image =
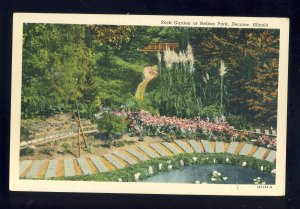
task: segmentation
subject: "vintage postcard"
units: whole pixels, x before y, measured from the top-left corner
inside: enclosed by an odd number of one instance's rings
[[[36,191],[114,193],[215,195],[246,195],[279,196],[285,195],[285,179],[288,59],[289,18],[217,17],[189,16],[46,14],[15,13],[13,24],[13,51],[12,76],[10,179],[10,191]]]

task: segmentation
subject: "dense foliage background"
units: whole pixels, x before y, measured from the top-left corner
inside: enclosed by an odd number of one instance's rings
[[[182,117],[191,117],[195,116],[208,117],[215,115],[224,114],[233,122],[246,120],[252,122],[268,125],[276,126],[279,47],[279,30],[255,29],[194,28],[168,27],[99,26],[48,24],[24,24],[23,45],[22,118],[28,118],[52,115],[61,112],[67,113],[72,111],[77,103],[82,114],[87,117],[98,111],[101,105],[115,109],[124,108],[135,109],[144,109],[164,115],[176,115]],[[194,58],[193,73],[188,75],[179,67],[168,75],[161,62],[161,71],[158,77],[149,83],[144,100],[136,101],[133,96],[139,84],[143,79],[143,70],[145,66],[159,65],[156,52],[146,53],[138,50],[153,42],[179,42],[179,47],[176,51],[184,52],[189,44],[192,48]],[[219,72],[221,59],[226,64],[226,71],[220,88],[221,77]],[[168,93],[164,90],[166,77],[174,81]],[[181,82],[183,86],[175,85],[181,79],[186,79]]]

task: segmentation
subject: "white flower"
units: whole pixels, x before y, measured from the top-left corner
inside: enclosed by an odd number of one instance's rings
[[[140,173],[136,173],[135,175],[134,173],[134,177],[135,181],[138,181],[141,174]]]
[[[276,169],[273,169],[271,172],[272,174],[276,174]]]
[[[226,163],[229,163],[230,161],[228,157],[226,159]]]
[[[158,166],[159,170],[162,170],[162,166],[163,166],[160,162]]]
[[[184,161],[182,160],[180,160],[180,165],[183,166],[184,166]]]
[[[262,178],[258,177],[257,176],[257,180],[260,180]]]
[[[153,167],[151,166],[149,166],[148,171],[149,175],[153,175]]]
[[[208,81],[210,78],[208,73],[206,71],[206,80]]]
[[[213,171],[213,174],[215,177],[218,173],[218,171]]]
[[[258,180],[257,179],[253,179],[254,182]]]
[[[262,167],[261,165],[260,170],[263,171],[264,169],[263,165]]]
[[[219,73],[222,78],[226,73],[227,71],[226,72],[226,67],[224,61],[221,60],[220,65]]]
[[[262,182],[263,185],[267,184],[265,183],[267,182]]]
[[[214,178],[211,178],[211,181],[216,181],[218,179]]]
[[[213,160],[214,164],[216,163],[216,159]]]
[[[200,181],[198,180],[194,182],[197,184],[200,184]]]
[[[223,179],[225,182],[228,178],[229,177],[223,177]]]
[[[217,176],[221,176],[221,173],[219,172],[218,171]]]
[[[197,161],[197,157],[194,157],[192,158],[195,163]]]
[[[168,170],[172,170],[172,165],[168,165]]]
[[[168,160],[167,163],[170,164],[171,164],[171,160]]]
[[[160,51],[159,53],[158,51],[157,56],[159,63],[161,63],[161,61],[162,57]]]
[[[243,167],[247,166],[247,162],[243,162],[242,165]]]
[[[118,178],[118,182],[122,182],[122,179],[120,178]]]

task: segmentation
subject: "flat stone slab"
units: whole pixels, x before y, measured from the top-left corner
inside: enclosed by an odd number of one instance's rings
[[[65,171],[64,173],[65,177],[74,176],[75,176],[75,171],[73,161],[72,159],[66,159],[68,160],[64,160],[64,171]]]
[[[38,177],[38,173],[41,168],[42,164],[44,161],[40,160],[35,160],[35,161],[32,167],[29,171],[26,176],[26,178],[36,178]]]
[[[138,162],[129,156],[119,151],[115,151],[115,152],[112,153],[117,156],[127,162],[132,165],[137,163]]]
[[[163,145],[168,149],[175,155],[180,154],[180,153],[176,147],[170,143],[168,142],[162,142]]]
[[[267,149],[263,147],[259,147],[252,156],[253,157],[257,158],[258,159],[262,159],[262,158],[267,150]]]
[[[163,157],[169,156],[168,155],[161,147],[160,148],[158,144],[150,144],[151,147],[155,150]]]
[[[184,152],[189,153],[193,153],[193,152],[183,141],[179,140],[175,140],[175,143],[182,148]]]
[[[98,171],[103,172],[107,172],[108,170],[100,159],[95,156],[88,157],[90,158],[90,159],[98,170]]]
[[[225,152],[224,143],[219,141],[217,141],[216,144],[216,153],[224,153]]]
[[[228,150],[227,148],[227,153],[232,154],[234,154],[238,146],[239,142],[231,142],[229,145]]]
[[[144,161],[148,160],[149,158],[143,154],[139,152],[132,148],[129,148],[125,150],[129,151],[128,152],[138,158],[139,160]]]
[[[213,148],[208,140],[201,140],[201,142],[204,148],[205,152],[210,153],[214,153],[214,152]]]
[[[158,156],[152,151],[143,144],[141,144],[140,143],[139,148],[152,158],[157,158]]]
[[[194,140],[190,140],[188,141],[189,143],[195,151],[197,153],[203,153],[204,151],[202,147]]]
[[[29,160],[25,160],[20,164],[19,171],[20,176],[21,175],[31,163],[33,161]]]
[[[56,177],[57,166],[58,164],[58,160],[50,160],[48,166],[45,176],[46,180],[48,178]]]
[[[248,155],[248,154],[251,150],[253,147],[253,145],[251,144],[245,144],[239,153],[239,155]]]
[[[113,155],[109,154],[106,154],[102,156],[117,168],[120,169],[125,167],[122,163],[117,160]]]
[[[81,158],[77,158],[77,161],[83,173],[83,175],[88,175],[92,174],[91,168],[89,166],[86,160],[87,159]]]
[[[276,151],[273,150],[272,149],[268,155],[265,160],[269,161],[270,162],[274,162],[276,159]]]

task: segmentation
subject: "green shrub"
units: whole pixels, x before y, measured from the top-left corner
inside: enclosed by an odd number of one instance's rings
[[[29,156],[33,155],[34,151],[35,150],[29,147],[26,147],[21,150],[20,151],[20,156]]]
[[[53,149],[49,147],[47,147],[43,148],[40,152],[40,153],[45,154],[51,156],[52,156],[52,153]]]
[[[226,119],[230,125],[235,127],[235,129],[243,130],[247,130],[251,129],[251,124],[247,121],[246,117],[242,116],[243,115],[238,115],[228,114],[226,118]]]
[[[61,145],[63,149],[63,152],[66,153],[73,154],[72,147],[72,145],[68,143],[64,142],[66,143],[64,143]]]
[[[146,94],[144,98],[141,100],[137,100],[133,98],[127,100],[124,106],[125,110],[137,111],[144,110],[149,112],[154,115],[158,114],[159,112],[159,110],[154,108],[147,94]]]
[[[211,105],[204,107],[200,110],[200,117],[205,118],[209,117],[210,118],[214,118],[216,116],[220,116],[220,106],[216,104],[212,104],[214,105]]]
[[[118,116],[114,114],[108,112],[104,112],[102,116],[97,122],[99,131],[101,132],[105,132],[108,134],[108,138],[111,139],[117,138],[119,137],[126,131],[127,127],[127,123],[124,117],[122,116]]]

